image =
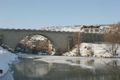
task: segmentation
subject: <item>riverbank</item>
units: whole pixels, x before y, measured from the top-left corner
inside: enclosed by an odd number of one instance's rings
[[[15,60],[16,62],[17,57],[18,56],[6,50],[1,47],[0,48],[0,77],[4,76],[8,71],[9,69],[9,65],[13,63]]]

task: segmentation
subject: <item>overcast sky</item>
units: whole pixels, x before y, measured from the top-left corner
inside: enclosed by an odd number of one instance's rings
[[[120,0],[0,0],[0,28],[38,28],[46,26],[52,26],[57,25],[55,26],[66,25],[70,25],[89,24],[104,24],[115,23],[120,21]]]

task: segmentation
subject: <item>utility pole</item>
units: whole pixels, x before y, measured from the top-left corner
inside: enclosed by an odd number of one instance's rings
[[[48,39],[47,41],[48,49],[48,53],[51,54],[52,52],[52,46],[50,41]]]
[[[77,37],[77,56],[80,56],[80,32],[78,32]]]

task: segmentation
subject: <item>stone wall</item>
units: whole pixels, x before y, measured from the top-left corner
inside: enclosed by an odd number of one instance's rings
[[[104,42],[104,34],[94,33],[81,33],[81,37],[80,38],[81,42],[93,43],[97,43]]]

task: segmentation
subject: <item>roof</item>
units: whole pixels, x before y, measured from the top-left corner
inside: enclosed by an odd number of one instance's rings
[[[81,28],[81,29],[86,28],[100,28],[100,26],[92,26],[94,25],[87,26],[83,25]]]

